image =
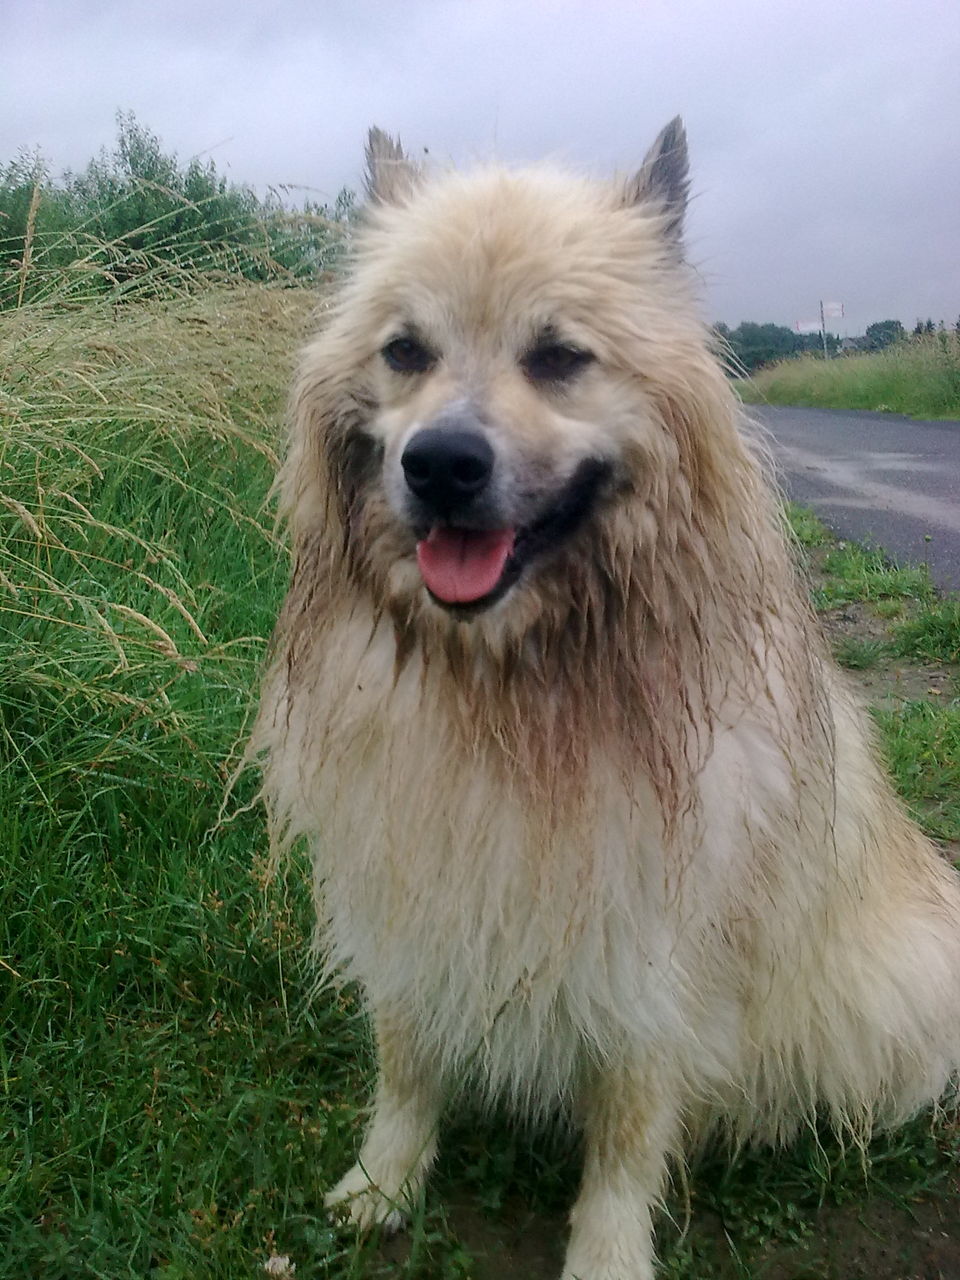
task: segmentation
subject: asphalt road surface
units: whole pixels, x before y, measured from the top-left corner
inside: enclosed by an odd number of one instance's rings
[[[882,547],[893,561],[901,565],[928,564],[934,583],[944,590],[960,590],[960,421],[923,421],[882,413],[748,405],[748,413],[767,428],[780,471],[780,480],[790,498],[811,507],[838,536]]]

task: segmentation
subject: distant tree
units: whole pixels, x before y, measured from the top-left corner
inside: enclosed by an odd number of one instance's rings
[[[915,338],[919,338],[922,337],[924,331],[923,322],[918,318],[911,335]]]
[[[868,338],[864,335],[844,340],[845,343],[849,342],[850,346],[849,349],[859,352],[864,352],[871,349],[868,345]],[[906,331],[902,329],[902,336],[906,338]]]
[[[958,315],[955,327],[955,333],[960,337],[960,315]]]
[[[205,165],[194,159],[183,171],[175,155],[165,153],[160,139],[128,112],[117,113],[117,138],[113,153],[102,152],[80,173],[67,176],[67,191],[83,219],[84,229],[96,239],[113,247],[113,268],[122,272],[139,263],[141,254],[167,255],[178,260],[201,262],[226,244],[244,246],[256,240],[257,198],[249,189],[230,184],[217,173],[212,161]]]
[[[923,327],[923,334],[933,334],[935,331],[935,326],[932,318],[928,318]]]
[[[812,333],[797,336],[797,352],[822,357],[824,348],[824,338],[818,330]],[[825,335],[827,354],[831,357],[837,354],[840,348],[840,338],[827,330]]]
[[[737,359],[747,370],[751,371],[794,354],[803,349],[803,339],[791,329],[771,323],[760,324],[755,322],[743,321],[735,329],[729,330],[723,335]]]
[[[877,351],[905,338],[906,334],[903,326],[899,320],[883,320],[867,326],[865,333],[865,349],[871,351]]]

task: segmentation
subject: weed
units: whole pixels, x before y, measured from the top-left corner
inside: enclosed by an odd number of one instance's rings
[[[891,620],[899,617],[903,614],[904,608],[904,604],[903,599],[891,598],[872,601],[872,606],[874,614],[878,617],[885,620]]]
[[[864,670],[875,666],[887,652],[887,645],[883,640],[871,638],[862,638],[855,636],[846,636],[834,646],[834,656],[840,665],[852,670]]]
[[[960,663],[960,600],[956,596],[931,603],[897,627],[894,632],[894,643],[899,654],[921,660],[951,663]]]
[[[291,207],[289,190],[260,199],[252,189],[228,182],[209,161],[192,160],[185,168],[163,151],[160,140],[128,113],[118,113],[116,146],[112,153],[102,152],[81,171],[52,180],[40,156],[24,152],[0,168],[0,309],[34,301],[76,300],[104,294],[125,298],[163,295],[167,287],[191,277],[195,288],[202,288],[215,271],[221,278],[284,282],[315,279],[340,258],[352,205],[352,193],[343,191],[332,209],[307,201],[299,208]]]
[[[877,616],[893,617],[901,613],[904,602],[926,602],[933,600],[934,592],[927,568],[898,568],[878,549],[836,539],[827,527],[810,509],[795,503],[786,503],[785,512],[788,527],[795,541],[802,550],[802,558],[815,567],[820,584],[813,592],[814,605],[821,611],[854,601],[869,602]]]

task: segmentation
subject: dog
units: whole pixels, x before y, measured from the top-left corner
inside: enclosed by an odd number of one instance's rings
[[[254,735],[276,851],[305,836],[313,852],[318,944],[325,971],[359,984],[376,1033],[380,1079],[358,1161],[326,1199],[361,1226],[397,1227],[428,1176],[444,1101],[461,1089],[540,1118],[563,1113],[583,1127],[584,1173],[572,1216],[563,1280],[649,1280],[655,1269],[651,1219],[671,1171],[707,1133],[779,1143],[819,1117],[859,1140],[952,1093],[960,1060],[960,892],[953,871],[907,817],[878,766],[864,718],[828,657],[798,577],[774,487],[704,322],[683,240],[689,161],[680,119],[665,127],[634,176],[603,184],[549,169],[424,173],[379,129],[368,137],[368,202],[345,279],[302,359],[292,398],[292,433],[279,487],[293,545],[292,578],[276,631]]]

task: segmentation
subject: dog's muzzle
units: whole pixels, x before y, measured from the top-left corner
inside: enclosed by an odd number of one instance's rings
[[[487,488],[493,475],[495,455],[491,444],[479,431],[440,426],[422,429],[412,436],[402,454],[401,463],[407,485],[424,510],[440,519],[450,521],[482,495]]]
[[[456,422],[422,428],[411,437],[401,455],[401,465],[418,521],[427,533],[417,543],[417,559],[424,581],[435,600],[447,606],[472,606],[492,595],[501,585],[514,542],[514,530],[496,518],[496,502],[492,502],[495,453],[485,434],[471,426]]]
[[[532,520],[521,521],[503,505],[496,451],[473,413],[459,409],[444,414],[410,436],[400,456],[410,522],[417,537],[417,563],[432,599],[464,617],[496,602],[515,584],[530,561],[553,550],[576,531],[594,507],[611,479],[611,463],[598,458],[584,458],[569,477],[532,512]]]

